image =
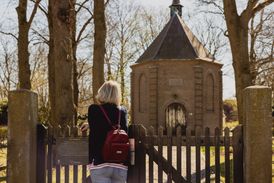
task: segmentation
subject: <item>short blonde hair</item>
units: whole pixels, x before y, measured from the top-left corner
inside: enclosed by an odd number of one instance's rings
[[[107,81],[99,88],[96,98],[97,100],[100,104],[105,103],[111,103],[115,104],[119,106],[120,104],[121,99],[121,95],[120,86],[118,82],[111,80]]]

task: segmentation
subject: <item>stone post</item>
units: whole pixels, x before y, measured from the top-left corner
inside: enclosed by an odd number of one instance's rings
[[[36,94],[28,90],[18,90],[9,92],[8,103],[8,155],[7,159],[8,163],[8,171],[7,182],[10,183],[36,183],[36,165],[37,143],[36,145],[37,137],[37,128],[38,106],[38,99]]]
[[[243,129],[244,149],[244,183],[271,183],[272,173],[272,133],[271,110],[271,89],[267,87],[261,86],[252,86],[244,89],[243,94],[244,120],[243,124],[244,130]]]

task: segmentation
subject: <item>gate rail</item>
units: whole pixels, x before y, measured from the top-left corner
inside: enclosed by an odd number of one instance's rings
[[[211,151],[213,146],[215,155],[214,162],[215,182],[220,182],[221,172],[220,174],[221,168],[220,161],[221,153],[220,148],[224,147],[225,169],[225,181],[226,183],[230,182],[232,174],[233,176],[233,182],[238,183],[243,182],[243,151],[242,126],[237,126],[231,133],[229,128],[225,128],[223,136],[217,127],[213,133],[210,133],[210,128],[205,128],[203,135],[200,128],[195,128],[195,136],[191,136],[191,129],[187,128],[185,136],[182,136],[181,126],[176,129],[176,136],[172,136],[172,128],[167,129],[167,134],[163,134],[163,128],[161,127],[156,130],[152,127],[147,130],[143,125],[132,125],[131,129],[136,142],[136,164],[129,173],[129,182],[146,182],[146,176],[150,183],[156,180],[160,183],[164,182],[162,173],[166,173],[167,182],[197,182],[201,182],[201,148],[204,148],[205,163],[205,181],[209,183],[210,181],[212,168],[210,161]],[[192,149],[195,149],[195,171],[196,169],[194,180],[191,170],[191,161],[193,161],[191,157]],[[182,156],[185,156],[186,168],[184,172],[182,170]],[[172,159],[176,157],[176,165],[172,165]],[[164,156],[163,147],[167,148],[167,152]],[[156,172],[153,164],[156,163],[158,167]],[[233,166],[231,163],[231,154],[233,157]],[[183,154],[182,147],[185,147],[186,150]],[[233,168],[233,174],[231,171]],[[182,176],[183,173],[186,176]]]

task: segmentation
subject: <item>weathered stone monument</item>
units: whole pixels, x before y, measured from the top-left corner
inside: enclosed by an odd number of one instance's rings
[[[165,27],[132,67],[131,89],[132,111],[132,121],[136,124],[142,124],[145,126],[152,126],[157,128],[160,125],[164,127],[175,127],[179,125],[185,127],[209,127],[213,130],[216,127],[221,127],[222,123],[222,74],[221,70],[222,64],[215,60],[194,35],[181,18],[182,12],[182,6],[179,0],[173,0],[170,10],[171,17]]]

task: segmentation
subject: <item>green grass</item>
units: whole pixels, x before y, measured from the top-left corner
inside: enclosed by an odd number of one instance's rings
[[[6,176],[6,168],[5,168],[7,165],[7,147],[6,149],[7,145],[7,126],[0,126],[0,181],[4,181]]]
[[[221,182],[225,182],[225,159],[224,152],[225,154],[224,147],[220,147],[220,168],[221,168],[220,172],[221,178],[220,177]],[[215,147],[210,147],[210,166],[211,172],[215,172]],[[232,166],[233,168],[233,163],[232,154],[230,154],[230,178],[232,183],[234,181],[232,181],[233,179],[233,171]],[[205,153],[205,147],[201,147],[201,152],[204,153]],[[211,179],[214,180],[216,179]]]
[[[227,127],[231,130],[237,126],[238,124],[239,126],[239,122],[237,121],[233,121],[231,122],[227,122],[223,123],[223,128],[226,128]]]
[[[7,126],[0,126],[0,138],[7,138]]]
[[[0,167],[3,167],[7,166],[7,156],[6,158],[7,152],[7,148],[3,148],[1,149],[0,150]],[[4,177],[6,177],[6,169],[2,170],[1,169],[0,174],[0,180],[2,180],[1,178]]]

